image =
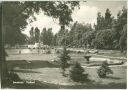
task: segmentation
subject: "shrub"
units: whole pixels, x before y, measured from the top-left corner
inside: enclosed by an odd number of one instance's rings
[[[49,50],[45,53],[47,54],[51,54],[51,51]]]
[[[65,76],[65,69],[69,67],[69,63],[67,62],[72,58],[70,58],[68,50],[67,51],[66,47],[64,47],[63,51],[60,56],[59,59],[60,57],[60,66],[63,71],[63,76]]]
[[[11,79],[13,81],[20,81],[21,80],[19,76],[15,73],[12,71],[10,73],[9,71],[8,78]]]
[[[18,75],[12,71],[11,71],[9,72],[8,72],[6,77],[4,78],[2,78],[2,86],[1,84],[2,88],[5,88],[10,87],[14,85],[13,82],[14,81],[22,81]]]
[[[98,70],[97,72],[99,77],[101,78],[105,78],[108,74],[113,74],[113,72],[110,68],[107,62],[108,61],[104,61],[101,66]]]
[[[76,82],[84,82],[90,80],[88,78],[88,74],[84,74],[84,70],[81,66],[80,63],[76,62],[72,68],[71,68],[70,72],[69,76],[70,74],[70,79]]]
[[[58,54],[62,53],[61,52],[61,50],[56,50],[55,52]]]
[[[82,54],[84,52],[80,51],[77,51],[78,54]]]

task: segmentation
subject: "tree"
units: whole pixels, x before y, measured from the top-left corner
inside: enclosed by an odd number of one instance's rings
[[[88,76],[88,74],[84,74],[84,69],[85,68],[81,67],[80,63],[76,62],[72,68],[71,68],[70,72],[70,76],[71,80],[75,81],[76,82],[84,82],[87,81],[85,82],[89,81]]]
[[[45,46],[46,44],[47,46],[47,32],[46,28],[43,28],[43,29],[41,33],[41,40]]]
[[[48,16],[58,19],[59,19],[59,22],[60,26],[64,26],[69,24],[72,20],[71,16],[72,12],[72,9],[73,11],[75,7],[79,5],[79,2],[77,1],[72,1],[74,2],[69,1],[65,2],[61,1],[47,1],[43,2],[39,1],[38,2],[34,1],[30,2],[27,1],[23,2],[4,2],[2,3],[3,9],[3,28],[6,33],[5,34],[5,43],[12,44],[10,45],[14,45],[16,44],[18,40],[16,39],[20,38],[17,36],[19,35],[23,32],[21,32],[25,27],[28,23],[27,20],[31,15],[35,21],[34,13],[39,13],[41,9],[44,13]]]
[[[21,45],[25,44],[29,41],[29,37],[25,34],[21,33],[19,36],[19,38],[17,42],[17,43]]]
[[[35,28],[35,30],[33,26],[30,31],[29,30],[30,36],[29,42],[32,44],[37,43],[39,43],[40,39],[40,29],[39,31],[38,27]]]
[[[105,24],[105,28],[104,26],[105,29],[110,29],[112,26],[112,22],[111,13],[109,9],[107,7],[105,14],[105,22],[104,20]]]
[[[119,13],[117,15],[117,19],[114,19],[114,17],[111,17],[111,13],[109,9],[106,9],[105,16],[106,17],[101,16],[101,15],[100,11],[97,16],[97,25],[93,25],[95,26],[96,34],[95,39],[92,40],[93,47],[95,47],[101,49],[117,49],[119,50],[120,48],[121,52],[126,51],[126,38],[127,34],[125,33],[124,35],[124,32],[126,32],[125,26],[127,23],[127,10],[124,6],[121,12],[120,10]],[[102,30],[103,31],[98,31],[98,30]]]
[[[102,30],[98,32],[97,33],[95,39],[93,39],[93,45],[95,48],[102,49],[114,49],[113,44],[114,38],[113,34],[114,34],[111,29],[104,29],[106,30]]]
[[[83,35],[83,43],[87,46],[88,45],[92,47],[93,47],[92,42],[95,38],[96,36],[96,34],[95,36],[96,32],[92,30],[89,31],[84,34]]]
[[[49,46],[53,45],[53,41],[54,37],[52,30],[52,28],[49,28],[47,31],[46,28],[43,28],[43,31],[41,33],[41,37],[40,37],[42,42],[43,42],[44,45],[49,45]]]
[[[124,25],[121,37],[120,36],[119,44],[121,52],[123,52],[127,50],[127,25]]]
[[[66,31],[64,26],[61,26],[61,27],[58,33],[57,34],[57,43],[59,46],[63,46],[65,43],[65,33]]]
[[[69,32],[69,38],[68,38],[70,43],[68,44],[71,46],[80,47],[84,46],[85,43],[86,45],[86,39],[85,41],[86,37],[86,33],[89,33],[87,32],[92,31],[91,25],[89,24],[84,25],[80,23],[75,22],[70,31]]]
[[[60,42],[62,46],[66,46],[70,44],[69,43],[68,37],[69,39],[69,34],[67,29],[65,29],[63,35],[62,33],[63,37],[62,35],[61,40]]]
[[[76,21],[71,28],[70,32],[69,30],[69,35],[70,37],[69,38],[70,44],[68,45],[73,46],[74,46],[74,35],[76,26],[78,22]]]
[[[113,71],[110,69],[108,64],[107,61],[104,61],[101,66],[98,70],[97,72],[99,77],[101,78],[105,78],[108,74],[113,74]]]
[[[117,16],[118,17],[116,23],[114,27],[115,33],[116,31],[115,38],[116,42],[117,40],[118,47],[122,52],[125,51],[126,51],[126,38],[127,34],[125,33],[124,35],[124,32],[126,32],[127,18],[127,10],[124,6],[121,13],[121,11],[120,11]],[[124,50],[123,48],[124,45]]]
[[[69,67],[69,62],[71,59],[69,55],[69,53],[66,48],[65,46],[63,49],[63,51],[59,57],[60,59],[60,66],[63,72],[62,73],[64,77],[65,75],[65,69]]]
[[[97,30],[102,30],[104,27],[104,18],[105,17],[101,16],[101,12],[98,12],[97,15],[97,24],[95,28]]]
[[[34,28],[33,26],[29,32],[30,36],[29,42],[30,44],[34,44],[35,42],[35,36],[34,32]]]
[[[20,44],[21,41],[20,40],[24,39],[22,38],[23,36],[21,31],[24,29],[27,24],[26,19],[28,18],[28,14],[27,16],[26,14],[22,12],[24,8],[24,6],[21,7],[20,2],[2,2],[2,6],[3,20],[3,31],[5,32],[4,37],[5,35],[5,44],[15,45],[16,44]]]
[[[37,26],[35,29],[35,42],[38,43],[39,43],[40,37],[40,31]]]
[[[53,46],[57,46],[58,45],[57,42],[57,35],[56,33],[53,37]]]
[[[105,17],[102,16],[100,11],[99,13],[98,11],[97,18],[97,25],[95,27],[96,31],[97,30],[110,29],[112,26],[112,19],[110,10],[107,8],[105,13]]]
[[[49,28],[47,31],[47,39],[46,37],[47,41],[47,45],[51,46],[52,44],[53,46],[53,37],[52,28]]]

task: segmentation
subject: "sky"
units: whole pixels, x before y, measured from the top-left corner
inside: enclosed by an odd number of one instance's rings
[[[98,14],[96,13],[101,12],[102,15],[104,16],[106,9],[109,8],[111,12],[112,16],[114,16],[116,19],[117,14],[123,7],[124,5],[126,8],[127,3],[126,5],[126,1],[89,1],[85,2],[80,2],[80,9],[75,9],[73,13],[72,14],[73,21],[72,23],[76,22],[77,20],[79,24],[80,23],[86,24],[89,23],[93,26],[95,22],[96,25],[97,19],[96,21],[97,15]],[[60,27],[58,23],[58,20],[56,20],[51,17],[49,17],[43,14],[43,12],[39,13],[41,14],[35,15],[36,19],[37,20],[33,22],[28,24],[25,29],[23,33],[27,34],[29,37],[29,31],[31,28],[32,27],[38,27],[41,31],[45,26],[48,30],[48,28],[52,28],[52,30],[54,34],[58,32],[60,29]]]

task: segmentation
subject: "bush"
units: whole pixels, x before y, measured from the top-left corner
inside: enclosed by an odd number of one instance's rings
[[[2,78],[2,88],[5,88],[13,86],[13,81],[22,81],[18,75],[12,71],[10,72],[8,72],[6,77],[4,78]]]
[[[11,79],[13,81],[20,81],[21,80],[19,76],[15,73],[12,71],[10,73],[9,71],[8,78]]]
[[[61,50],[57,50],[56,48],[55,52],[58,54],[62,53],[61,52]]]
[[[98,70],[97,72],[99,77],[101,78],[105,78],[108,74],[113,74],[113,71],[110,69],[108,64],[107,61],[104,61],[101,66]]]
[[[67,50],[65,46],[63,49],[63,52],[61,53],[59,59],[60,57],[60,66],[63,71],[63,76],[65,76],[65,69],[69,67],[69,63],[67,62],[69,62],[71,58],[70,58],[68,50]]]
[[[82,54],[84,52],[80,51],[77,51],[77,54]]]
[[[90,80],[88,78],[88,74],[84,74],[84,70],[81,66],[80,63],[76,62],[72,68],[71,68],[70,72],[69,76],[70,74],[70,79],[76,82],[84,82]]]
[[[51,51],[49,50],[45,53],[47,54],[51,54]]]

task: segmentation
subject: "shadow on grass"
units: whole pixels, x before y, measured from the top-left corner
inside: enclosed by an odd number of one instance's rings
[[[111,82],[113,83],[105,84],[98,84],[94,85],[93,89],[94,88],[103,89],[126,89],[127,84],[125,83],[117,83]]]
[[[37,80],[36,79],[35,83],[26,83],[26,81],[19,81],[24,83],[20,84],[13,84],[12,82],[8,83],[10,84],[2,85],[2,88],[6,88],[15,89],[57,89],[60,87],[58,85],[46,83],[45,82],[41,82]]]
[[[30,69],[43,68],[48,68],[46,67],[51,68],[59,68],[59,65],[55,63],[53,63],[49,61],[33,60],[33,61],[22,60],[18,61],[20,60],[9,60],[11,61],[7,61],[7,66],[9,70],[10,68],[10,70],[16,67],[20,68],[21,69]]]
[[[85,85],[77,85],[67,86],[63,86],[64,89],[126,89],[127,84],[125,83],[116,83],[102,84],[97,84],[99,83],[93,84],[89,83]]]
[[[97,84],[92,83],[88,83],[85,85],[67,85],[69,86],[65,85],[60,85],[47,83],[45,82],[35,81],[35,83],[33,84],[24,83],[22,84],[9,84],[9,86],[2,87],[2,88],[6,88],[21,89],[126,89],[127,84],[125,83],[113,83],[105,84],[101,84],[95,83]]]
[[[108,79],[112,79],[117,80],[122,79],[118,77],[109,76],[105,77]]]
[[[35,83],[28,83],[24,80],[20,80],[24,82],[25,83],[19,84],[13,84],[12,81],[9,80],[9,81],[6,82],[8,83],[2,84],[2,88],[6,88],[17,89],[126,89],[127,84],[125,83],[115,83],[103,84],[98,82],[92,81],[87,82],[79,85],[78,84],[72,85],[65,85],[53,84],[45,82],[41,82],[37,80],[36,79]]]

